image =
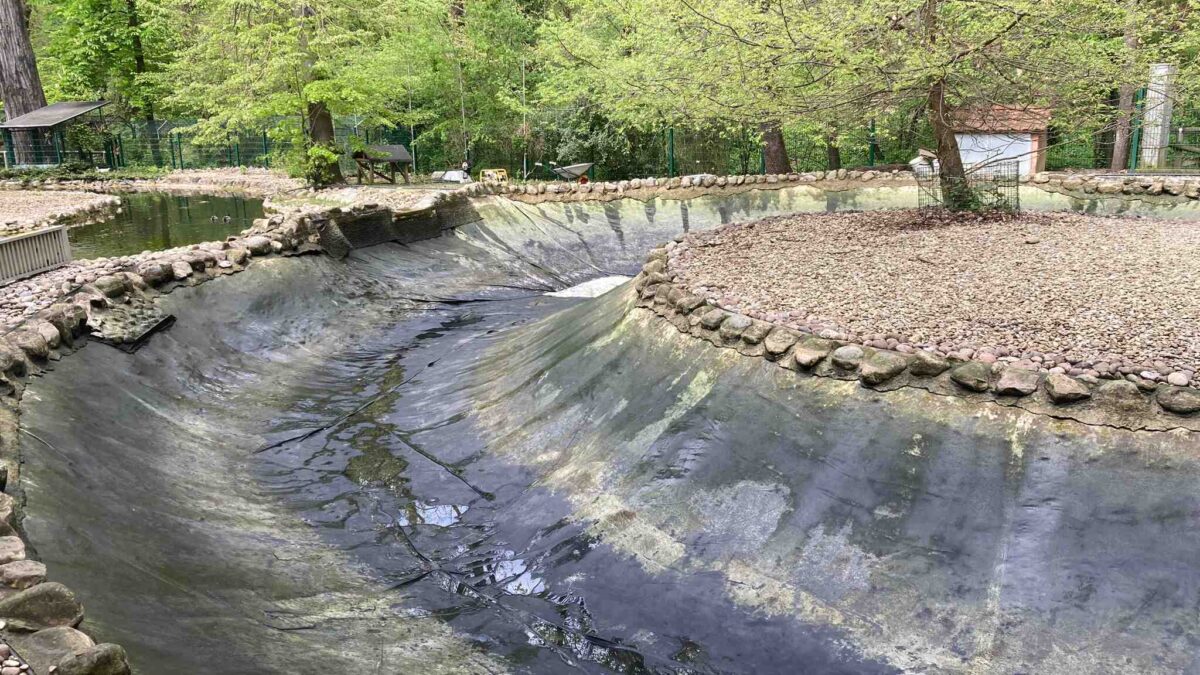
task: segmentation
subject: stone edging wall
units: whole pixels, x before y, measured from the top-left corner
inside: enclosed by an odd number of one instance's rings
[[[1200,200],[1200,176],[1157,176],[1153,175],[1085,174],[1062,172],[1044,172],[1034,175],[1028,182],[1044,190],[1069,194],[1073,193],[1094,196],[1118,196],[1183,197],[1189,200]]]
[[[691,291],[670,271],[670,251],[678,242],[671,242],[653,250],[633,283],[638,295],[636,306],[653,312],[684,333],[749,357],[761,358],[798,374],[859,381],[863,387],[885,391],[911,385],[936,393],[1020,407],[1034,413],[1099,425],[1128,429],[1167,430],[1180,428],[1200,432],[1200,390],[1140,379],[1137,383],[1125,379],[1109,380],[1024,369],[1004,362],[987,363],[953,356],[943,357],[921,349],[909,354],[824,338],[729,311]]]
[[[482,187],[476,194],[496,194],[523,202],[612,200],[621,198],[648,199],[655,198],[688,199],[707,194],[731,194],[753,190],[776,189],[808,184],[827,190],[843,190],[876,185],[884,186],[913,185],[915,181],[911,172],[894,170],[884,171],[867,170],[863,171],[841,169],[836,171],[779,174],[719,176],[708,174],[668,178],[649,178],[581,184],[574,182],[494,183],[488,182],[474,184]]]

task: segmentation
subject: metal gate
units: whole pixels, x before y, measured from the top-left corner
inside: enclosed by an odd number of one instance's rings
[[[65,265],[72,259],[66,227],[58,226],[0,239],[0,286],[22,278]]]

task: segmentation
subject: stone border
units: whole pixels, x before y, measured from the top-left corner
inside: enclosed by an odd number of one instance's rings
[[[1067,194],[1081,194],[1089,196],[1115,196],[1119,195],[1161,197],[1184,197],[1189,200],[1200,200],[1200,176],[1129,174],[1086,174],[1066,172],[1043,172],[1022,180],[1045,190]]]
[[[1019,407],[1031,412],[1116,428],[1166,431],[1179,428],[1200,432],[1200,390],[1142,380],[1117,379],[1101,382],[1094,378],[1025,369],[1003,362],[987,363],[953,354],[946,358],[922,349],[909,353],[851,343],[806,333],[723,309],[717,303],[691,291],[669,270],[669,253],[678,243],[674,241],[651,251],[633,286],[639,294],[635,306],[650,310],[684,333],[749,357],[762,358],[788,370],[807,375],[859,381],[863,387],[885,391],[910,386],[941,394]]]
[[[0,223],[0,237],[11,236],[57,226],[75,227],[108,220],[121,211],[122,206],[121,199],[117,196],[97,194],[90,192],[76,192],[81,203],[52,211],[46,215],[32,220],[19,220]],[[40,192],[37,190],[22,190],[26,192]],[[60,191],[43,191],[60,194]]]
[[[841,169],[836,171],[779,174],[719,176],[708,174],[668,178],[649,178],[581,184],[574,182],[493,183],[489,182],[473,184],[483,187],[478,193],[500,195],[525,203],[608,200],[627,198],[643,200],[655,198],[688,199],[707,194],[733,194],[753,190],[780,189],[797,185],[812,185],[823,190],[836,191],[862,187],[866,184],[887,186],[916,185],[911,172],[895,170],[880,171],[872,170],[861,171]]]

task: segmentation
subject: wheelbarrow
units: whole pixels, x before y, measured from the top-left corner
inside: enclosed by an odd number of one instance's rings
[[[576,180],[587,173],[594,163],[581,163],[565,166],[557,166],[552,168],[553,173],[565,180],[572,181]]]

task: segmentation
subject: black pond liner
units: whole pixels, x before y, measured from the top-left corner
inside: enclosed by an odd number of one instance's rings
[[[1200,478],[1192,437],[1095,429],[911,391],[875,394],[846,383],[798,379],[769,364],[705,346],[630,308],[628,286],[591,301],[548,297],[542,293],[613,273],[633,274],[650,248],[679,232],[684,217],[692,229],[817,202],[750,194],[729,199],[534,207],[499,201],[480,210],[485,220],[433,241],[356,250],[345,262],[311,257],[257,261],[246,273],[175,291],[162,304],[178,321],[132,355],[91,343],[29,386],[22,407],[28,533],[54,577],[81,594],[96,638],[123,644],[141,673],[493,672],[746,673],[873,673],[915,669],[1056,672],[1117,668],[1169,671],[1190,660],[1197,633]]]

